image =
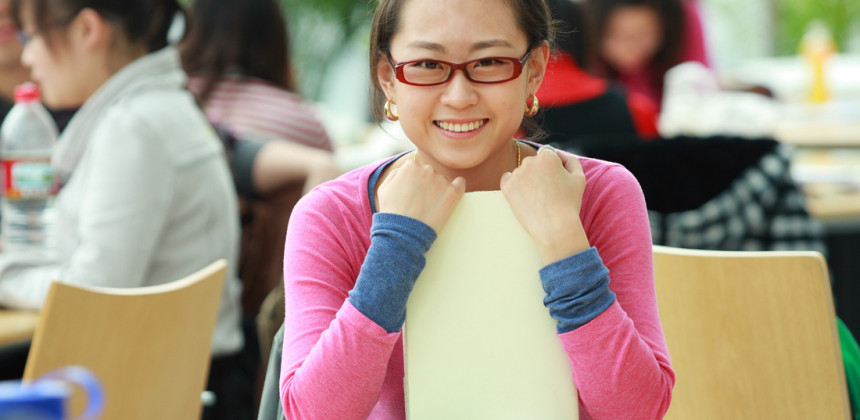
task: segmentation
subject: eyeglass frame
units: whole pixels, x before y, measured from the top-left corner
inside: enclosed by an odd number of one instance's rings
[[[55,19],[47,23],[47,28],[56,28],[65,27],[71,24],[80,14],[83,9],[82,9],[77,12],[71,14],[65,18]],[[44,32],[44,30],[36,31],[30,34],[25,33],[24,31],[20,29],[16,31],[16,37],[23,48],[33,37],[34,37]],[[112,23],[117,20],[113,15],[96,10],[105,20]]]
[[[503,83],[518,78],[521,74],[526,62],[530,56],[532,49],[529,49],[521,59],[513,57],[494,56],[488,57],[483,57],[460,63],[453,63],[441,60],[429,59],[424,59],[412,60],[398,63],[394,61],[389,52],[386,55],[395,72],[395,77],[402,83],[414,86],[435,86],[447,83],[452,79],[456,70],[461,70],[467,79],[473,83],[486,84],[492,84]],[[403,67],[409,64],[419,63],[428,61],[435,62],[449,66],[451,70],[445,79],[439,82],[426,84],[420,83],[415,83],[407,81],[404,73]],[[471,77],[466,69],[468,65],[484,60],[504,60],[513,63],[514,67],[512,76],[506,79],[495,81],[482,81],[476,80]]]
[[[61,19],[56,19],[49,22],[46,26],[50,28],[59,27],[64,27],[69,25],[77,17],[79,13],[75,13],[71,15]],[[16,31],[16,36],[18,40],[22,47],[26,45],[33,37],[37,36],[43,32],[43,30],[35,31],[34,33],[28,34],[20,29]]]

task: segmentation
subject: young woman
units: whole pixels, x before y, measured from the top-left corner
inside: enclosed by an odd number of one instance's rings
[[[396,419],[405,418],[401,330],[405,317],[406,300],[425,262],[424,256],[464,192],[501,189],[516,217],[533,239],[546,266],[540,272],[550,314],[557,320],[558,338],[568,354],[578,391],[581,418],[660,418],[667,409],[674,380],[658,316],[654,288],[649,227],[641,188],[622,166],[545,149],[539,152],[532,143],[512,139],[526,116],[534,115],[539,105],[532,100],[545,72],[552,29],[544,0],[381,0],[376,10],[371,36],[370,61],[378,114],[399,122],[417,150],[360,168],[314,190],[297,205],[289,226],[285,255],[286,314],[280,390],[287,418]]]
[[[192,6],[189,33],[180,48],[185,69],[190,75],[188,87],[196,96],[205,113],[213,124],[233,134],[239,140],[232,151],[234,175],[242,195],[267,196],[287,186],[303,182],[305,191],[340,174],[335,165],[331,153],[333,147],[323,125],[312,108],[296,94],[290,60],[287,27],[277,0],[195,0]]]
[[[558,24],[557,48],[548,63],[546,75],[537,95],[544,112],[542,126],[549,135],[540,141],[567,150],[587,155],[592,147],[603,147],[633,143],[643,140],[651,140],[658,136],[657,126],[658,110],[649,98],[639,93],[629,91],[618,82],[594,76],[582,68],[585,53],[584,42],[584,20],[582,14],[582,3],[575,3],[568,0],[547,0],[552,16]]]
[[[222,146],[191,94],[184,89],[186,79],[176,50],[167,46],[167,32],[180,7],[175,0],[13,0],[13,8],[25,41],[21,61],[30,68],[32,79],[41,87],[44,102],[50,107],[79,109],[59,139],[51,161],[63,186],[56,199],[56,222],[59,258],[54,262],[44,262],[13,253],[0,253],[0,303],[6,306],[40,308],[52,281],[114,287],[131,287],[156,285],[179,279],[222,257],[228,260],[231,270],[224,284],[223,299],[212,342],[213,370],[224,369],[223,362],[243,346],[240,328],[240,287],[235,275],[239,238],[236,198]]]
[[[660,108],[662,100],[664,75],[669,68],[686,61],[696,61],[708,65],[701,22],[697,0],[585,0],[584,5],[587,15],[586,25],[589,29],[590,45],[590,61],[587,67],[599,76],[619,81],[631,91],[646,95]]]

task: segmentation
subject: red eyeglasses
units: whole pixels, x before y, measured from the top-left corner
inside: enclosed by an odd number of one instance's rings
[[[525,61],[529,58],[530,50],[520,59],[512,57],[484,57],[462,63],[453,63],[439,60],[425,59],[396,63],[389,54],[388,59],[395,71],[396,78],[403,83],[418,86],[432,86],[446,83],[452,78],[455,70],[462,70],[469,81],[477,83],[486,84],[502,83],[516,78],[521,74]]]

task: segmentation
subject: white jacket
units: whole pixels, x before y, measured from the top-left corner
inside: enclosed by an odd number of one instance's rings
[[[115,287],[134,287],[160,284],[181,278],[220,258],[228,259],[229,269],[213,340],[213,356],[233,353],[242,347],[240,294],[241,286],[236,277],[239,240],[239,221],[236,196],[222,146],[191,95],[184,88],[186,77],[175,49],[169,47],[138,59],[115,74],[92,95],[73,118],[61,136],[53,156],[53,163],[65,184],[56,199],[56,225],[58,245],[58,262],[35,261],[24,255],[0,252],[0,305],[24,308],[41,308],[52,280],[56,279],[65,283]]]

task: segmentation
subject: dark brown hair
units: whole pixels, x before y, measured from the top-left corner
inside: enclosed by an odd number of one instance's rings
[[[377,63],[389,53],[391,39],[397,31],[402,7],[406,0],[379,0],[373,20],[371,32],[369,56],[370,60],[370,73],[372,86],[371,99],[371,108],[374,119],[378,122],[382,121],[384,117],[382,107],[385,100],[385,95],[377,78]],[[529,51],[544,42],[553,43],[554,28],[547,5],[545,0],[506,0],[512,9],[517,20],[518,27],[526,34]],[[524,118],[523,123],[526,133],[539,132],[539,126],[530,118]]]
[[[135,44],[142,43],[150,52],[163,48],[168,44],[167,34],[176,13],[183,10],[176,0],[11,0],[12,15],[17,27],[21,26],[21,10],[23,6],[31,7],[36,30],[44,34],[49,46],[60,34],[56,31],[57,23],[71,19],[83,9],[93,9],[106,19],[114,21],[120,27],[128,42]]]
[[[286,22],[277,1],[273,0],[195,0],[191,10],[190,29],[181,49],[184,68],[190,73],[204,73],[206,78],[199,99],[200,103],[205,103],[214,86],[230,68],[235,67],[244,75],[264,80],[290,91],[296,91],[289,60],[289,42]]]
[[[650,64],[654,78],[651,82],[662,91],[663,77],[666,71],[678,63],[681,51],[684,28],[684,14],[682,0],[585,0],[584,6],[588,24],[588,40],[589,50],[587,66],[600,75],[611,78],[617,78],[620,74],[600,57],[601,43],[606,31],[609,18],[614,12],[623,7],[645,7],[654,11],[660,19],[662,34],[662,41]]]

